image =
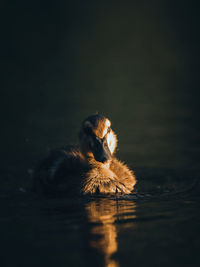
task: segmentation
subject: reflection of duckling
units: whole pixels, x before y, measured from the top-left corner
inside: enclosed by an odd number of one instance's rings
[[[116,217],[115,217],[118,211],[118,207],[116,201],[105,198],[105,199],[100,198],[87,203],[85,207],[88,216],[88,220],[90,223],[90,229],[89,244],[91,248],[96,250],[101,256],[103,260],[102,266],[108,267],[112,266],[113,267],[117,267],[119,266],[118,262],[111,257],[117,252],[118,248],[117,235],[117,231],[115,223]]]
[[[126,165],[119,161],[113,156],[117,143],[117,137],[111,128],[111,124],[109,120],[103,116],[96,114],[84,119],[79,136],[79,147],[73,146],[68,146],[52,151],[48,157],[42,161],[35,171],[33,179],[34,179],[34,190],[42,190],[42,192],[47,192],[61,188],[64,184],[66,190],[72,192],[76,191],[85,194],[104,193],[109,193],[113,194],[119,192],[128,194],[132,191],[136,183],[136,179],[133,173]]]
[[[118,250],[118,244],[120,241],[118,237],[118,233],[119,227],[118,228],[116,222],[123,221],[123,228],[128,228],[133,230],[135,225],[136,211],[136,205],[131,199],[131,201],[119,199],[115,200],[106,198],[94,198],[93,200],[88,202],[85,206],[86,211],[89,224],[89,232],[90,234],[88,239],[90,247],[100,254],[104,264],[101,264],[101,266],[110,267],[119,267],[119,263],[113,256]],[[93,263],[94,267],[97,264]]]

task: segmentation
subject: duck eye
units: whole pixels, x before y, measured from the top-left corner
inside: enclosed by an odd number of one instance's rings
[[[109,127],[107,131],[107,133],[110,133],[111,131],[111,127]]]
[[[106,141],[104,144],[104,145],[107,149],[108,147],[108,145]]]

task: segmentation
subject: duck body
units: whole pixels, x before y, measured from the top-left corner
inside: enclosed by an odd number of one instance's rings
[[[111,128],[111,124],[109,120],[103,116],[96,114],[89,117],[82,123],[82,127],[79,136],[79,145],[75,146],[67,146],[51,151],[49,155],[43,160],[39,164],[36,168],[33,175],[33,191],[44,193],[49,193],[62,191],[67,193],[90,194],[110,194],[123,193],[127,194],[131,193],[136,183],[136,178],[133,172],[123,163],[113,156],[117,145],[117,139],[116,135]]]

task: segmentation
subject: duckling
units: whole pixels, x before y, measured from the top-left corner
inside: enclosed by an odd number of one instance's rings
[[[95,114],[90,116],[83,121],[81,129],[79,133],[79,146],[66,146],[52,151],[47,158],[41,161],[41,162],[35,170],[33,177],[33,187],[34,191],[39,191],[43,193],[53,192],[61,190],[73,193],[90,194],[94,194],[98,193],[103,194],[108,194],[123,193],[127,194],[131,193],[136,183],[136,178],[133,171],[132,171],[123,163],[117,159],[114,155],[117,145],[117,136],[111,128],[111,123],[109,119],[99,114]]]

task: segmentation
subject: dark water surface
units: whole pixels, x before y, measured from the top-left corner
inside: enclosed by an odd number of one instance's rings
[[[200,221],[199,211],[200,207],[199,198],[189,195],[182,197],[177,197],[150,199],[150,196],[129,196],[118,199],[110,198],[48,199],[41,200],[18,194],[14,196],[1,195],[1,247],[1,258],[2,266],[124,266],[173,266],[196,266],[200,263],[199,256],[199,237],[200,231],[199,227]]]
[[[1,92],[0,105],[2,118],[1,122],[0,199],[0,267],[47,266],[109,266],[200,266],[200,188],[199,181],[200,177],[199,106],[199,1],[152,1],[60,1],[56,4],[36,1],[8,3],[4,0],[0,12],[2,24],[0,50],[1,56]],[[23,192],[30,180],[30,174],[37,161],[46,155],[50,149],[71,143],[76,143],[80,125],[83,118],[97,111],[109,117],[118,136],[119,144],[117,156],[135,170],[138,181],[135,192],[129,196],[113,197],[73,198],[68,197],[45,199]]]

